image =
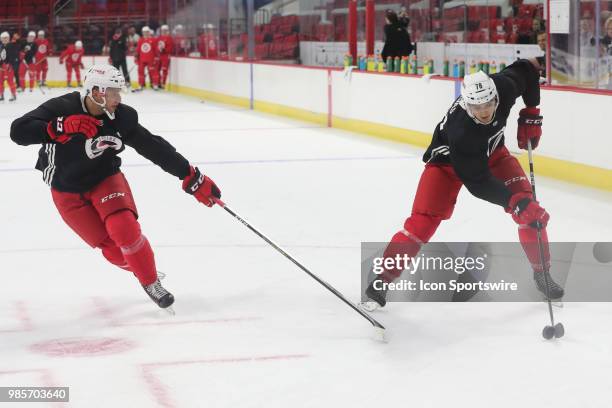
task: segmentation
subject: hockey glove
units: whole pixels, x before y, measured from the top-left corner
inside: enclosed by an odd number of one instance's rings
[[[78,115],[62,116],[49,121],[47,127],[47,132],[52,141],[63,144],[68,142],[73,136],[80,134],[84,135],[88,139],[92,138],[96,135],[98,130],[97,127],[100,126],[102,122],[89,115],[79,114]]]
[[[528,225],[535,228],[542,228],[546,227],[550,217],[546,210],[540,206],[538,202],[532,199],[531,193],[521,192],[513,195],[510,200],[509,205],[506,212],[511,214],[514,221],[520,225]]]
[[[211,179],[201,173],[198,168],[191,166],[190,169],[190,173],[183,181],[182,186],[183,190],[189,194],[192,194],[200,202],[209,207],[211,207],[215,204],[211,197],[221,198],[221,191]]]
[[[517,134],[518,146],[522,149],[527,149],[528,140],[531,140],[532,148],[535,149],[538,145],[542,132],[541,125],[542,127],[542,117],[539,108],[533,107],[527,107],[520,110],[519,114]]]

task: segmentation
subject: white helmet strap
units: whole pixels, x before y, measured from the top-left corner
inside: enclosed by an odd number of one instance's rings
[[[100,90],[100,94],[102,97],[102,103],[98,102],[94,99],[92,94],[88,92],[87,96],[85,97],[89,97],[92,102],[101,108],[110,119],[113,120],[115,119],[115,114],[110,112],[106,107],[106,99],[102,90]]]

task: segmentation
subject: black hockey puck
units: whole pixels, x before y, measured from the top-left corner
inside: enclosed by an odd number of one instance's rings
[[[555,334],[555,328],[552,326],[545,326],[542,332],[542,336],[547,340],[549,340],[553,338]]]
[[[554,334],[555,338],[559,338],[563,337],[565,332],[564,327],[562,323],[557,323],[554,327]]]

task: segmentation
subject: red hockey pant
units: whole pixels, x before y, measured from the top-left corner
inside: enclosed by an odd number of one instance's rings
[[[0,64],[0,94],[4,94],[4,81],[7,81],[12,94],[15,95],[16,93],[16,87],[14,77],[14,72],[12,67],[8,64]]]
[[[130,188],[123,174],[118,173],[105,179],[91,190],[85,193],[74,193],[62,192],[52,189],[53,200],[61,216],[68,226],[92,247],[100,248],[104,257],[114,265],[134,273],[142,285],[147,285],[156,281],[157,275],[153,251],[147,239],[141,232],[140,226],[137,220],[137,211]]]
[[[463,184],[451,165],[437,164],[426,164],[420,179],[413,205],[411,216],[405,221],[403,229],[395,234],[385,251],[384,257],[393,257],[398,255],[417,256],[422,244],[429,242],[442,220],[449,219],[452,215],[458,194]],[[514,193],[521,192],[532,192],[531,186],[517,159],[512,156],[504,146],[494,152],[489,159],[489,169],[494,177],[504,182],[507,187]],[[519,239],[532,266],[535,271],[541,271],[542,267],[537,242],[537,230],[527,225],[519,225],[518,230]],[[390,282],[398,278],[402,271],[395,269],[385,271],[382,276],[384,280]],[[550,259],[546,229],[542,229],[542,238],[545,245],[545,262],[548,266]]]
[[[140,61],[138,65],[138,75],[139,85],[144,88],[145,84],[145,67],[147,68],[151,84],[154,86],[158,86],[159,82],[158,73],[154,62]]]
[[[29,65],[23,62],[21,62],[19,69],[20,84],[25,88],[25,84],[26,72],[27,72],[29,80],[30,89],[33,89],[36,76],[36,68],[33,63]]]
[[[46,58],[40,62],[37,62],[37,80],[40,81],[46,81],[46,78],[48,70],[48,62]]]
[[[81,84],[81,81],[80,64],[71,63],[68,61],[66,61],[67,79],[67,84],[70,85],[72,78],[72,71],[74,70],[77,82]]]
[[[159,68],[160,85],[164,86],[166,85],[169,70],[170,60],[170,56],[164,56],[160,57]]]

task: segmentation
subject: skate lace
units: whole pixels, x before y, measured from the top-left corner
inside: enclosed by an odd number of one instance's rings
[[[160,299],[164,296],[169,293],[161,284],[158,279],[157,281],[152,284],[145,287],[146,291],[153,297],[156,299]]]
[[[552,278],[550,274],[545,272],[543,273],[541,272],[537,272],[539,273],[536,273],[537,280],[539,285],[543,288],[547,286],[549,290],[557,290],[561,288]],[[545,273],[547,274],[546,278],[544,277],[544,273]],[[548,283],[548,285],[545,284]]]

